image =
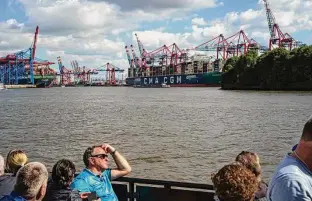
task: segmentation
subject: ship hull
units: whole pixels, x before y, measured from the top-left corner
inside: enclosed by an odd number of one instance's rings
[[[36,89],[37,88],[48,88],[52,85],[50,84],[54,81],[51,79],[37,79],[39,80],[35,80]]]
[[[159,76],[135,77],[126,78],[126,84],[130,86],[136,85],[145,86],[157,86],[162,84],[166,84],[171,86],[169,87],[219,87],[221,86],[220,81],[221,83],[221,73],[219,72],[207,72],[209,73],[197,74],[191,74],[185,75],[179,74],[175,75]]]
[[[34,80],[36,87],[37,88],[49,88],[54,79],[50,78],[44,78],[36,77]],[[24,78],[26,79],[20,79],[18,84],[22,84],[20,85],[27,84],[32,84],[29,78]]]

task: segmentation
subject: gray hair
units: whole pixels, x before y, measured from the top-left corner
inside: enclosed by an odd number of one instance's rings
[[[27,164],[18,171],[17,176],[16,183],[14,187],[14,191],[21,195],[23,197],[27,199],[30,199],[36,197],[40,190],[43,185],[47,185],[48,176],[48,172],[46,167],[42,163],[36,162],[32,162]]]
[[[4,174],[5,164],[4,163],[4,159],[2,155],[0,155],[0,175],[3,175]]]

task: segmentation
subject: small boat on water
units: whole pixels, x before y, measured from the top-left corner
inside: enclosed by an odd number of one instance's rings
[[[133,85],[134,88],[170,88],[170,85],[168,85],[164,83],[160,84],[162,85],[157,84],[159,85]]]
[[[164,84],[166,83],[162,83],[161,86],[161,88],[170,88],[170,85]]]
[[[2,83],[0,83],[0,90],[5,90],[6,89],[4,84]]]

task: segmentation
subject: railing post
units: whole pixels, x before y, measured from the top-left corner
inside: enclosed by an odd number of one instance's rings
[[[130,201],[134,201],[135,197],[134,186],[134,182],[130,181],[129,183],[129,187]]]

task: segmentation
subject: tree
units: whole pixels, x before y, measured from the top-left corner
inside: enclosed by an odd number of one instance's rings
[[[225,79],[221,79],[223,84],[237,84],[241,86],[260,86],[261,88],[278,89],[286,89],[295,84],[311,81],[312,83],[312,46],[302,46],[302,47],[294,49],[290,52],[283,48],[278,48],[258,56],[256,51],[249,51],[246,55],[238,57],[232,57],[227,60],[223,70]]]
[[[233,69],[236,64],[238,59],[240,58],[236,56],[235,56],[233,57],[232,57],[226,60],[226,62],[223,67],[222,71],[224,72],[228,72],[229,70]]]

